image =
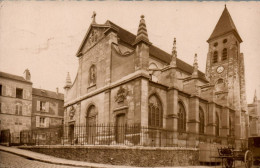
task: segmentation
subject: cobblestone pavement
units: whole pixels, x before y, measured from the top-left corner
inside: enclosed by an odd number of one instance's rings
[[[16,155],[1,151],[0,152],[0,168],[78,168],[73,166],[68,166],[53,164],[46,163],[33,160],[30,160]]]

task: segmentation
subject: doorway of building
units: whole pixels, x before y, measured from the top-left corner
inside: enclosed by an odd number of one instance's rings
[[[116,121],[116,139],[117,143],[123,143],[125,140],[126,127],[125,118],[125,114],[119,114],[118,116],[117,114]]]
[[[70,124],[69,127],[69,142],[72,144],[74,144],[74,124]]]

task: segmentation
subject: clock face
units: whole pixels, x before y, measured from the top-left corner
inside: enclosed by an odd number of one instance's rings
[[[217,69],[218,74],[219,73],[222,73],[224,71],[224,67],[223,66],[219,66]]]

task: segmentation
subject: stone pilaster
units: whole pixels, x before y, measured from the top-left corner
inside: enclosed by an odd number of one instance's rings
[[[206,128],[206,134],[211,135],[215,135],[215,128],[216,124],[215,126],[216,116],[216,110],[215,103],[212,102],[208,104],[209,108],[208,119],[208,124]]]
[[[140,111],[141,115],[141,126],[148,126],[148,109],[149,111],[148,106],[148,89],[149,81],[146,79],[141,79],[141,84],[140,82],[141,88],[140,86],[141,91],[140,108],[141,106],[140,110],[142,111]]]
[[[188,125],[189,129],[188,132],[189,130],[189,132],[198,134],[199,130],[199,98],[197,96],[193,96],[190,98],[189,109],[189,117],[188,121],[189,127]]]
[[[172,88],[168,91],[167,96],[167,113],[166,128],[174,131],[172,137],[173,141],[172,144],[177,144],[178,140],[177,138],[178,134],[177,132],[178,116],[178,90]]]
[[[118,41],[117,30],[115,30],[112,28],[110,28],[109,31],[106,32],[106,33],[109,38],[108,43],[109,47],[106,47],[111,50],[112,46],[111,46],[114,42],[114,44],[118,44]],[[105,68],[105,84],[107,84],[111,83],[111,57],[108,57],[106,60],[106,64],[107,66]]]
[[[104,105],[104,122],[105,124],[109,124],[110,121],[112,121],[112,116],[111,112],[112,114],[110,102],[112,101],[111,98],[111,91],[110,89],[105,92]]]
[[[188,128],[188,132],[192,133],[192,136],[189,136],[189,146],[192,147],[196,146],[196,134],[199,134],[199,98],[197,96],[193,96],[190,98],[189,105],[189,109]]]
[[[221,116],[221,123],[220,136],[225,137],[227,137],[229,134],[229,128],[230,130],[229,125],[229,109],[227,107],[223,107],[222,109]]]

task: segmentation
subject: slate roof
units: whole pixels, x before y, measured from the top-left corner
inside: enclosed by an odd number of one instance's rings
[[[112,22],[108,20],[106,23],[118,29],[118,36],[120,39],[122,41],[132,46],[134,44],[136,37],[137,36],[128,31],[124,29]],[[171,59],[171,55],[164,51],[153,45],[151,45],[149,51],[151,56],[156,58],[168,64],[170,63]],[[193,70],[193,66],[192,66],[181,60],[177,58],[177,67],[183,71],[187,72],[188,74],[192,74]],[[198,74],[199,78],[205,80],[206,80],[205,75],[203,72],[199,71]]]
[[[5,72],[1,72],[0,70],[0,77],[8,78],[11,79],[19,81],[28,83],[32,84],[32,82],[30,81],[25,80],[22,76],[20,76],[12,74],[11,74]]]
[[[238,32],[234,23],[229,12],[226,7],[225,5],[225,7],[220,18],[215,27],[209,39],[207,40],[209,41],[213,39],[228,33],[230,32],[234,32],[236,36],[237,36],[239,41],[242,42],[242,40],[239,34],[238,33]]]
[[[50,98],[62,100],[64,100],[64,94],[60,93],[56,94],[58,93],[51,91],[42,89],[34,88],[32,90],[32,94],[38,96]]]

